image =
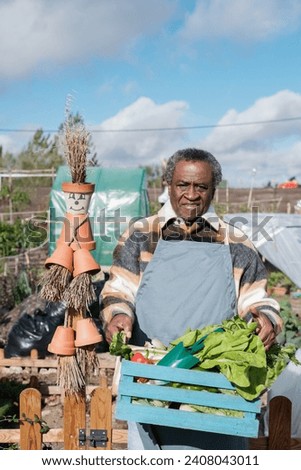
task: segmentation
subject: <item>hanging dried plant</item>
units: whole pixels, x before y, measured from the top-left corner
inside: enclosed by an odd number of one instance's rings
[[[58,265],[53,265],[48,269],[46,270],[41,279],[40,284],[42,285],[40,293],[40,297],[48,301],[55,302],[63,300],[64,293],[70,283],[71,277],[71,273],[65,267]]]
[[[68,307],[74,309],[78,311],[83,311],[87,310],[92,303],[97,300],[96,294],[94,288],[92,280],[92,275],[88,273],[81,273],[72,280],[65,290],[63,295],[63,299]]]
[[[85,386],[85,378],[78,362],[76,356],[58,356],[58,385],[64,389],[67,396],[68,395],[82,393]]]
[[[88,346],[77,348],[76,353],[77,360],[81,367],[81,370],[85,378],[98,374],[100,369],[100,365],[98,356],[95,350],[95,345]]]

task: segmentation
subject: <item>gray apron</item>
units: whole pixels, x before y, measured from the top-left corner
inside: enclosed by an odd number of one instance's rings
[[[188,328],[194,329],[217,323],[232,317],[236,314],[236,299],[232,268],[232,261],[228,244],[185,241],[165,241],[160,238],[154,254],[143,275],[136,299],[136,319],[131,340],[134,344],[143,346],[146,340],[157,338],[167,345],[174,339],[184,334]],[[153,426],[128,422],[128,448],[133,450],[176,449],[244,449],[246,440],[242,438],[213,433],[209,433],[162,426]]]

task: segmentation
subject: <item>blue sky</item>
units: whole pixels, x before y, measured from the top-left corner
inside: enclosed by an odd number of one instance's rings
[[[34,0],[0,0],[0,143],[4,151],[19,152],[32,137],[32,130],[56,131],[64,120],[67,99],[71,95],[71,110],[81,114],[90,133],[100,162],[104,166],[131,166],[159,164],[176,150],[190,146],[203,148],[213,153],[222,164],[224,176],[231,186],[249,186],[256,168],[255,186],[263,186],[269,181],[275,184],[294,176],[301,182],[301,0]]]

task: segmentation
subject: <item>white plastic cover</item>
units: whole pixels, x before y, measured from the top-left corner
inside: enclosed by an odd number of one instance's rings
[[[301,393],[301,366],[290,362],[272,385],[268,393],[268,402],[275,396],[285,396],[291,401],[292,405],[291,437],[301,439],[301,399],[300,401]],[[265,435],[268,435],[269,415],[268,410],[264,417],[264,429]],[[297,359],[301,362],[301,349],[298,349],[296,355]]]
[[[251,213],[246,213],[228,214],[223,217],[225,221],[240,228],[251,240],[261,255],[278,269],[284,273],[301,289],[301,214],[267,213],[261,213],[253,212]]]

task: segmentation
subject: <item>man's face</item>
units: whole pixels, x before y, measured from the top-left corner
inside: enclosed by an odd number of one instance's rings
[[[181,161],[176,164],[176,165],[171,184],[169,186],[169,195],[172,206],[177,216],[182,218],[186,221],[192,221],[206,212],[208,209],[214,194],[212,179],[212,171],[210,166],[207,162]]]

